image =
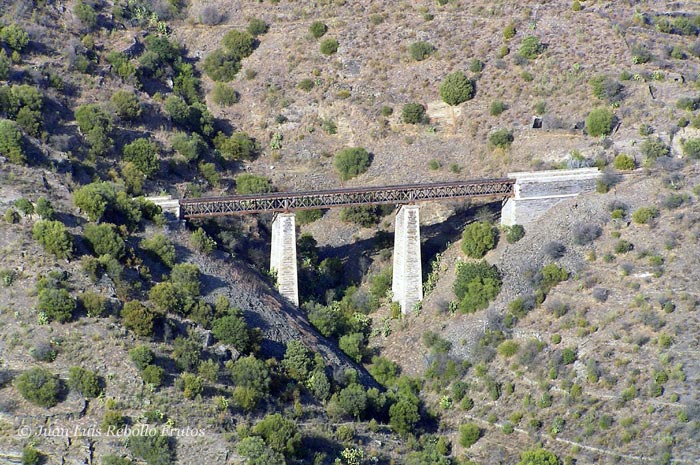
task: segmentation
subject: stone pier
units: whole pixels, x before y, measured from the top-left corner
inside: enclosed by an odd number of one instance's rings
[[[273,221],[272,228],[270,269],[277,274],[278,291],[282,296],[286,298],[298,308],[299,305],[297,269],[296,244],[295,215],[292,213],[279,213]]]
[[[421,259],[421,251],[419,217],[419,207],[415,205],[403,205],[396,216],[393,264],[393,276],[392,285],[393,301],[399,303],[404,314],[413,310],[418,303],[422,301],[423,297]]]

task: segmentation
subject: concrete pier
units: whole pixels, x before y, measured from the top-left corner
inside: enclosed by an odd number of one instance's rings
[[[396,216],[393,264],[393,276],[392,285],[393,301],[399,303],[404,314],[414,309],[417,303],[421,302],[423,298],[422,277],[420,233],[419,220],[419,207],[415,205],[403,205]]]
[[[534,221],[555,205],[563,201],[577,196],[582,193],[595,191],[597,182],[602,173],[596,168],[582,168],[580,169],[509,173],[507,177],[516,179],[514,187],[514,196],[506,201],[502,208],[501,225],[511,226],[515,224],[523,225]]]
[[[279,293],[286,298],[298,308],[299,305],[297,269],[296,244],[295,217],[294,213],[281,213],[277,215],[272,224],[271,252],[270,267],[271,271],[276,272]]]

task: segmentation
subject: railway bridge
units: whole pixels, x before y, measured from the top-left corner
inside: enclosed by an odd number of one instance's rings
[[[395,222],[392,293],[394,301],[399,302],[403,313],[412,310],[423,297],[419,206],[419,202],[466,198],[500,198],[504,200],[501,223],[505,225],[525,224],[535,219],[557,203],[584,192],[593,190],[600,173],[593,167],[573,170],[560,170],[523,173],[510,173],[507,178],[484,179],[436,183],[357,188],[349,188],[304,192],[284,192],[189,199],[152,198],[165,209],[174,209],[178,217],[186,219],[272,212],[276,214],[272,224],[272,238],[270,268],[276,272],[279,292],[293,304],[299,306],[297,272],[295,211],[302,210],[380,204],[400,205]]]

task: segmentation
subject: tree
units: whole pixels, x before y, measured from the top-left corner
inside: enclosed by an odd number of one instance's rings
[[[140,247],[161,260],[166,266],[171,267],[175,266],[176,254],[175,247],[169,239],[163,233],[158,233],[149,238],[142,239],[139,245]]]
[[[509,130],[505,129],[499,129],[492,132],[489,136],[489,141],[490,145],[503,149],[506,149],[511,146],[511,145],[514,140],[513,134]]]
[[[0,120],[0,156],[4,156],[11,162],[17,164],[25,164],[27,160],[23,145],[23,137],[18,126],[15,122],[8,120]]]
[[[605,136],[609,135],[612,130],[612,125],[614,116],[612,112],[605,108],[598,108],[590,112],[586,120],[586,127],[590,135],[594,137]]]
[[[322,54],[327,55],[332,55],[336,53],[339,47],[339,42],[334,38],[329,38],[323,40],[320,45],[320,50]]]
[[[439,88],[439,93],[442,100],[449,105],[454,106],[469,100],[473,98],[474,94],[474,87],[472,83],[463,72],[457,71],[447,75],[443,80]]]
[[[153,352],[150,347],[144,344],[140,344],[135,347],[129,351],[129,356],[132,361],[139,370],[144,370],[148,366],[154,362],[155,356]]]
[[[34,224],[32,232],[33,238],[41,244],[47,252],[53,254],[58,258],[68,259],[72,256],[73,246],[73,240],[71,235],[60,221],[48,220],[40,220]]]
[[[58,403],[58,399],[61,389],[61,383],[58,377],[54,375],[49,371],[43,368],[36,367],[26,371],[18,376],[15,381],[15,386],[23,397],[30,402],[36,405],[48,408],[54,406]]]
[[[116,203],[117,190],[114,184],[106,182],[95,182],[82,187],[73,193],[73,202],[75,206],[86,212],[90,221],[99,221],[105,213],[108,207]]]
[[[251,160],[257,156],[259,148],[254,139],[244,132],[236,132],[230,137],[226,137],[222,132],[214,138],[214,145],[222,154],[227,160]]]
[[[188,134],[183,132],[178,132],[171,138],[172,147],[189,162],[196,162],[200,157],[206,153],[207,149],[206,141],[197,133]]]
[[[257,436],[249,436],[242,439],[237,446],[237,452],[241,455],[247,458],[246,465],[287,465],[283,455],[274,451],[266,445],[264,440]]]
[[[299,340],[292,340],[287,343],[285,354],[282,365],[289,377],[297,381],[306,382],[314,367],[312,352]]]
[[[328,29],[327,25],[320,21],[315,21],[310,25],[309,30],[313,37],[317,39],[321,37],[326,33]]]
[[[227,50],[223,49],[216,49],[204,59],[204,70],[211,79],[218,82],[228,82],[234,79],[236,75],[240,70],[241,66],[239,57]]]
[[[19,25],[14,22],[7,26],[0,28],[0,37],[9,47],[18,52],[20,52],[29,44],[29,36],[27,32],[22,29]]]
[[[266,444],[274,451],[281,453],[287,457],[291,457],[295,456],[301,446],[301,435],[296,424],[293,420],[285,418],[279,413],[266,415],[265,418],[256,424],[252,431],[256,435],[262,437]]]
[[[70,295],[66,289],[60,288],[48,288],[40,290],[38,295],[37,310],[45,313],[50,322],[54,320],[63,323],[71,320],[72,315],[76,308],[76,302]]]
[[[404,123],[411,124],[418,124],[426,122],[427,118],[425,113],[425,109],[423,105],[419,103],[408,103],[403,106],[402,111],[401,117]]]
[[[212,333],[217,340],[223,343],[233,345],[239,351],[244,353],[250,351],[251,339],[246,322],[241,316],[232,314],[215,319],[212,323]]]
[[[90,146],[90,155],[102,155],[106,153],[112,145],[113,142],[109,136],[113,126],[112,116],[108,113],[97,104],[87,104],[79,107],[75,110],[75,117],[81,133]]]
[[[239,60],[248,57],[253,53],[255,46],[255,39],[249,32],[236,30],[235,29],[228,32],[223,38],[222,43],[231,54]]]
[[[475,222],[468,225],[465,229],[462,235],[462,249],[465,254],[473,258],[481,258],[490,250],[496,246],[498,235],[497,229],[491,224],[487,222]]]
[[[347,334],[342,336],[339,341],[339,348],[347,355],[358,363],[361,363],[365,353],[365,341],[364,334],[358,332],[356,333]]]
[[[119,260],[125,255],[125,246],[124,241],[117,231],[116,227],[112,224],[107,223],[99,224],[90,223],[85,226],[84,231],[84,236],[94,253],[97,257],[108,254]]]
[[[68,385],[70,389],[76,391],[86,398],[94,398],[99,396],[103,391],[99,377],[95,372],[88,370],[76,366],[69,369],[69,378]]]
[[[170,280],[185,296],[194,298],[200,296],[200,271],[196,264],[185,263],[174,265],[170,276]]]
[[[521,454],[521,459],[517,465],[560,465],[560,462],[557,456],[553,453],[544,449],[540,448],[538,449],[532,449],[525,451]]]
[[[412,432],[415,425],[420,419],[420,416],[418,406],[414,403],[404,399],[401,399],[392,405],[389,410],[390,424],[393,429],[402,436],[405,436]]]
[[[120,90],[113,94],[110,99],[111,104],[113,105],[118,116],[124,120],[131,121],[138,119],[142,112],[142,108],[138,98],[134,92]]]
[[[472,423],[467,423],[459,426],[459,444],[466,448],[470,447],[477,442],[481,435],[481,430],[476,424]]]
[[[189,337],[177,337],[174,342],[173,357],[179,369],[190,372],[195,372],[201,361],[201,343],[193,338],[191,333]]]
[[[502,283],[498,269],[494,266],[490,265],[484,261],[475,263],[465,262],[458,264],[456,278],[453,289],[460,302],[460,311],[465,312],[473,312],[487,307],[489,301],[495,298],[498,294]]]
[[[427,58],[435,52],[436,48],[432,44],[422,41],[412,43],[409,47],[409,51],[413,59],[417,61],[421,61]]]
[[[238,360],[230,366],[231,377],[236,387],[234,393],[234,401],[242,408],[248,410],[252,410],[262,398],[269,393],[270,379],[268,368],[262,360],[259,360],[252,355]]]
[[[125,303],[121,311],[121,315],[125,327],[131,330],[136,334],[140,336],[148,336],[152,334],[153,330],[155,315],[153,311],[138,301],[133,300]]]
[[[361,385],[353,383],[348,386],[333,396],[341,410],[346,414],[358,419],[367,407],[367,394],[365,390]]]
[[[4,49],[0,49],[0,80],[7,80],[10,74],[11,66],[11,62],[6,53]]]
[[[243,173],[235,177],[236,189],[236,193],[241,194],[254,194],[272,192],[272,187],[268,178],[247,173]]]
[[[49,220],[53,219],[55,212],[51,203],[47,198],[42,196],[37,199],[35,211],[41,218],[45,220]]]
[[[369,153],[363,147],[352,147],[350,148],[346,148],[337,153],[334,160],[334,166],[339,173],[342,181],[348,180],[365,172],[371,164],[371,158]]]
[[[149,465],[171,465],[175,460],[175,453],[171,438],[167,436],[163,436],[157,433],[154,435],[131,435],[128,439],[128,446],[131,452],[137,457],[141,458]]]
[[[158,148],[156,144],[144,138],[140,138],[124,146],[123,151],[124,158],[126,161],[134,163],[146,176],[150,177],[157,172],[159,168],[158,155]]]

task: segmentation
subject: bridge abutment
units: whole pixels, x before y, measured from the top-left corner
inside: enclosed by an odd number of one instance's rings
[[[580,169],[509,173],[508,177],[515,180],[513,197],[507,199],[502,208],[501,224],[507,226],[518,224],[524,225],[534,221],[550,209],[559,203],[577,196],[582,193],[595,191],[597,182],[602,173],[596,168],[580,168]]]
[[[404,314],[414,309],[417,303],[421,302],[423,298],[420,233],[419,220],[419,207],[415,205],[403,205],[396,216],[393,267],[392,292],[394,301],[399,303]]]
[[[296,242],[295,215],[292,213],[280,213],[273,219],[272,227],[270,269],[277,274],[278,292],[296,306],[299,306],[297,269]]]

